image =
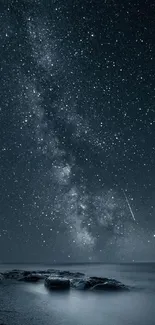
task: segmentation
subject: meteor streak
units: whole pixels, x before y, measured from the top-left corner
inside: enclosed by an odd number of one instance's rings
[[[125,189],[122,189],[125,199],[129,208],[131,214],[134,221],[136,221],[134,214],[128,199],[124,190]]]

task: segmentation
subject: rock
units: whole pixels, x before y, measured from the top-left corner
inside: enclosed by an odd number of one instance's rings
[[[91,288],[92,291],[122,291],[126,290],[125,291],[129,290],[128,287],[127,287],[121,283],[116,281],[112,281],[111,280],[107,281],[108,282],[98,284]]]
[[[91,277],[84,277],[81,279],[82,278],[77,279],[73,279],[71,283],[74,288],[82,290],[86,290],[90,289],[96,285],[100,283],[103,283],[109,279],[105,278]]]
[[[85,274],[78,272],[74,273],[69,271],[58,271],[58,275],[61,277],[64,277],[69,279],[76,278],[84,277],[85,275]]]
[[[22,274],[24,276],[28,276],[32,274],[32,271],[23,271]],[[34,271],[34,273],[35,273],[35,272]]]
[[[32,274],[29,274],[26,276],[21,277],[19,280],[19,281],[30,282],[35,282],[35,283],[45,278],[45,276],[41,274],[38,274],[34,273],[36,274],[30,273]]]
[[[72,288],[80,290],[103,291],[114,291],[129,290],[129,287],[125,286],[120,282],[113,279],[104,278],[98,277],[86,277],[83,273],[77,272],[74,273],[69,271],[63,271],[52,269],[41,271],[30,271],[18,270],[14,270],[5,272],[0,274],[0,283],[4,280],[13,280],[18,281],[31,282],[35,283],[41,280],[45,280],[44,285],[51,290],[68,290]]]
[[[71,282],[71,287],[76,288],[74,289],[85,290],[86,288],[86,284],[85,279],[79,279],[81,278],[77,279],[72,279]]]
[[[22,271],[20,270],[11,270],[13,271],[8,271],[4,273],[3,274],[4,278],[7,279],[12,279],[17,280],[21,277],[22,273]]]
[[[31,271],[15,270],[11,270],[13,271],[8,271],[4,273],[3,274],[3,275],[5,279],[9,279],[29,282],[36,282],[50,275],[50,273],[46,271]]]
[[[115,280],[106,278],[92,277],[88,277],[90,278],[77,279],[73,279],[71,282],[71,286],[76,289],[83,290],[90,290],[97,291],[101,290],[105,291],[105,290],[109,291],[116,290],[127,290],[128,288],[121,283]]]
[[[77,278],[85,276],[85,274],[83,273],[77,272],[75,273],[67,271],[63,271],[59,272],[60,277],[61,276],[64,276],[70,278]]]
[[[68,271],[64,270],[66,271],[62,271],[55,269],[48,269],[47,272],[55,276],[63,277],[71,279],[72,278],[77,278],[85,276],[85,274],[80,272],[72,272]]]
[[[30,271],[30,274],[34,273],[32,274],[37,274],[48,275],[46,274],[50,275],[52,273],[48,270],[38,270],[34,271]]]
[[[69,290],[70,288],[70,280],[66,278],[56,277],[54,277],[50,276],[45,279],[45,283],[44,281],[46,287],[51,290]]]
[[[3,274],[0,273],[0,282],[3,281],[4,277]]]

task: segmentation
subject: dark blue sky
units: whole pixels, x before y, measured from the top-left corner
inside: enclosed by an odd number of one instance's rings
[[[112,1],[85,1],[9,1],[0,5],[0,40],[1,44],[0,63],[1,76],[0,85],[1,104],[0,109],[0,169],[1,177],[0,200],[0,261],[46,261],[50,262],[101,261],[125,261],[151,259],[155,259],[155,205],[155,110],[154,106],[155,96],[155,45],[154,4],[146,1],[142,4],[137,1],[128,2]],[[125,199],[124,190],[135,218],[135,222]]]

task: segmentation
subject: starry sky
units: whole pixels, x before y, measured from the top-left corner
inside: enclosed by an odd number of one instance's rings
[[[93,0],[27,0],[13,1],[0,1],[0,42],[1,46],[0,57],[0,179],[0,262],[48,262],[52,263],[67,262],[119,262],[155,260],[155,44],[155,4],[151,1],[130,1],[110,0],[99,1]]]

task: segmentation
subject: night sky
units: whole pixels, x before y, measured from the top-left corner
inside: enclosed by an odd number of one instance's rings
[[[0,262],[103,262],[155,261],[155,42],[155,5],[153,1],[87,0],[37,0],[13,1],[0,1],[0,179]]]

